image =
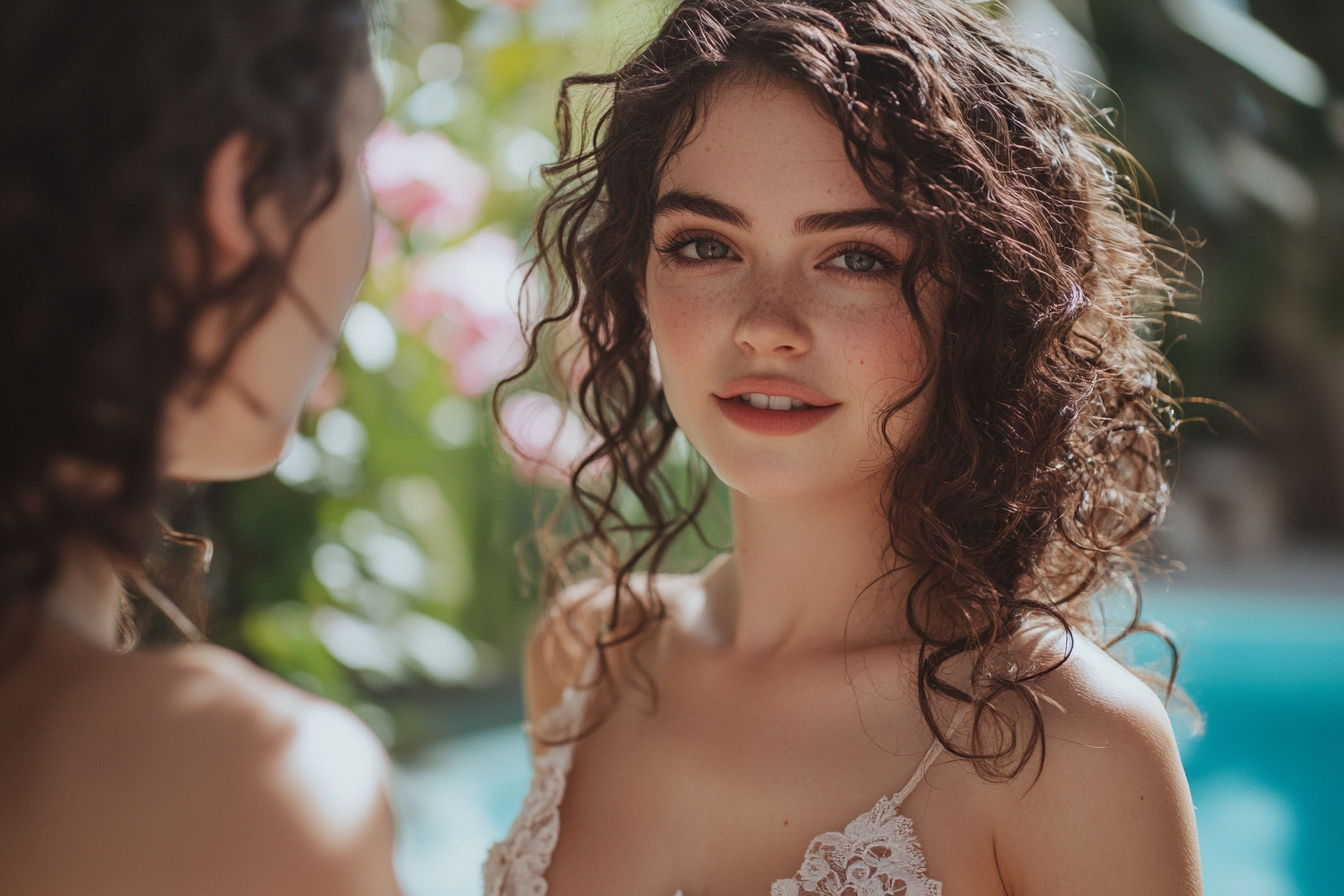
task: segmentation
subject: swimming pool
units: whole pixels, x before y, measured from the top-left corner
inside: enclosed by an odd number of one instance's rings
[[[1172,628],[1183,651],[1180,679],[1206,718],[1207,730],[1200,738],[1181,737],[1181,752],[1196,804],[1207,896],[1337,896],[1344,891],[1344,764],[1335,759],[1344,740],[1344,583],[1335,594],[1284,594],[1262,589],[1149,589],[1144,613]],[[482,890],[480,867],[488,845],[504,836],[526,793],[530,774],[526,742],[517,724],[490,728],[443,742],[396,770],[394,788],[401,825],[397,862],[406,896],[478,896]]]
[[[1207,896],[1336,896],[1344,892],[1344,765],[1338,760],[1344,739],[1344,584],[1340,593],[1307,597],[1263,591],[1186,591],[1149,598],[1150,613],[1174,630],[1184,651],[1180,678],[1206,718],[1207,731],[1198,739],[1182,738],[1182,756],[1196,805]]]

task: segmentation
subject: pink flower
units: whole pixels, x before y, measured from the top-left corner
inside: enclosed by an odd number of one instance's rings
[[[448,306],[447,297],[433,290],[421,289],[413,286],[408,288],[395,299],[395,315],[398,328],[404,332],[419,333],[434,322],[446,312]]]
[[[375,217],[375,228],[372,242],[370,262],[372,268],[380,268],[401,257],[401,239],[394,228],[381,214]]]
[[[434,291],[463,303],[477,316],[518,318],[522,276],[519,266],[519,251],[516,241],[499,231],[488,229],[475,234],[456,246],[428,257],[417,268],[412,277],[412,287]]]
[[[526,344],[516,322],[496,319],[477,320],[477,338],[470,340],[452,360],[452,374],[455,387],[463,395],[476,396],[484,393],[495,384],[518,369],[526,353]]]
[[[527,348],[519,323],[519,307],[524,298],[517,245],[510,237],[489,229],[475,235],[458,246],[425,259],[413,272],[408,289],[398,301],[398,313],[406,329],[419,330],[428,323],[427,343],[433,351],[450,363],[454,384],[461,395],[477,396],[518,367]]]
[[[488,192],[489,184],[485,169],[465,156],[441,133],[425,131],[407,135],[393,123],[387,122],[380,126],[369,139],[364,152],[365,173],[380,209],[394,221],[440,237],[447,237],[465,230],[478,214]]]
[[[575,469],[598,445],[598,441],[580,416],[564,407],[552,397],[536,392],[524,391],[509,397],[500,410],[501,439],[512,459],[516,474],[526,481],[542,480],[555,484],[567,484]]]

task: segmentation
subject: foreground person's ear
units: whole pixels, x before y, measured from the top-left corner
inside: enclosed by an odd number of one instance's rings
[[[216,276],[224,280],[240,271],[260,248],[244,196],[244,188],[248,173],[251,142],[245,134],[239,132],[230,136],[217,147],[206,168],[201,199],[201,212],[213,255],[213,268]]]

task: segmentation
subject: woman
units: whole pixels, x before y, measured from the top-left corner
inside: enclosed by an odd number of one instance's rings
[[[316,378],[330,359],[341,322],[364,273],[371,234],[371,207],[357,158],[383,107],[370,67],[366,10],[361,0],[129,0],[109,4],[12,0],[0,12],[0,263],[0,420],[0,636],[0,890],[6,894],[394,894],[385,756],[371,733],[346,711],[301,692],[225,651],[203,645],[135,653],[119,650],[124,581],[153,595],[142,557],[158,532],[153,510],[167,480],[225,480],[257,475],[275,463]]]
[[[558,556],[555,569],[594,578],[560,592],[533,641],[526,678],[537,775],[521,816],[486,864],[487,892],[646,896],[737,894],[1196,894],[1200,888],[1192,805],[1162,700],[1103,649],[1114,640],[1090,611],[1096,594],[1128,585],[1131,553],[1160,518],[1166,497],[1157,441],[1173,410],[1157,385],[1168,373],[1152,340],[1171,295],[1120,169],[1125,160],[1040,58],[974,4],[952,0],[684,0],[649,45],[615,74],[569,79],[560,106],[561,155],[536,236],[553,303],[531,345],[568,363],[574,403],[596,433],[595,448],[573,475],[574,502],[586,527]],[[684,506],[659,467],[679,429],[730,492],[734,547],[698,575],[654,577],[673,540],[694,524],[703,491]],[[601,90],[592,130],[575,135],[568,93],[578,86]]]

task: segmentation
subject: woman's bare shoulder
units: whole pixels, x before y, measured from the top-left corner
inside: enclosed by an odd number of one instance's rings
[[[1075,884],[1090,893],[1198,893],[1198,866],[1192,806],[1169,716],[1161,698],[1144,682],[1100,647],[1078,634],[1071,639],[1056,628],[1044,626],[1026,632],[1016,647],[1020,661],[1048,670],[1034,684],[1044,724],[1044,757],[1041,763],[1032,762],[1005,786],[986,788],[995,794],[996,850],[1008,892],[1073,892]]]
[[[1046,714],[1047,734],[1056,737],[1094,739],[1125,731],[1170,734],[1171,724],[1164,701],[1151,686],[1100,646],[1078,631],[1066,632],[1051,621],[1024,628],[1011,645],[1012,662],[1020,668],[1044,671],[1034,682],[1035,689],[1052,712]]]
[[[523,663],[524,699],[528,721],[535,725],[559,703],[566,688],[578,685],[605,624],[610,608],[611,586],[595,580],[573,584],[554,595],[534,628]]]
[[[121,738],[136,740],[152,739],[165,744],[190,743],[196,747],[181,761],[214,760],[233,764],[250,755],[246,749],[275,747],[303,734],[315,718],[342,719],[349,723],[330,730],[334,746],[347,751],[354,743],[376,745],[376,738],[358,718],[344,709],[292,685],[231,650],[207,643],[168,649],[152,649],[120,655],[105,653],[91,660],[84,674],[73,676],[58,704],[67,716],[66,724],[99,727],[106,743],[119,743]],[[380,748],[371,752],[383,767],[386,759]]]
[[[115,892],[124,880],[127,892],[179,892],[395,893],[391,867],[392,825],[386,794],[386,756],[373,734],[349,711],[301,691],[229,651],[209,645],[186,648],[119,655],[96,650],[78,657],[52,691],[45,709],[6,750],[29,775],[27,784],[6,787],[21,805],[40,810],[29,830],[26,867],[38,891],[51,891],[52,877],[69,885],[55,890]]]
[[[534,629],[524,663],[524,689],[528,720],[535,723],[558,704],[566,688],[583,685],[597,641],[609,623],[612,606],[613,586],[598,580],[588,580],[565,588],[554,596]],[[703,585],[705,574],[715,567],[713,563],[704,572],[689,574],[661,574],[655,577],[638,576],[629,583],[632,590],[651,607],[656,602],[662,612],[656,624],[669,620],[676,624],[690,624],[702,603]],[[618,671],[632,643],[608,652],[606,659]]]

